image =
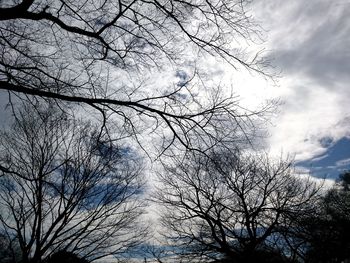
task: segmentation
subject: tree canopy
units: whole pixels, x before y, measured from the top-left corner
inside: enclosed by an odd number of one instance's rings
[[[159,155],[175,142],[188,149],[204,150],[221,141],[231,141],[242,135],[247,136],[251,131],[246,126],[251,126],[250,117],[268,110],[269,106],[254,111],[241,108],[235,96],[222,90],[219,84],[211,84],[203,77],[203,73],[197,59],[207,55],[222,59],[234,67],[246,69],[262,73],[264,64],[259,62],[259,56],[244,51],[238,43],[253,40],[259,37],[258,28],[247,14],[245,8],[249,1],[233,0],[196,1],[160,0],[78,1],[62,0],[58,1],[34,0],[0,2],[0,89],[7,91],[10,96],[22,99],[41,99],[59,104],[66,111],[68,106],[84,105],[100,114],[99,120],[102,130],[113,136],[114,129],[120,131],[115,137],[131,136],[142,146],[146,146],[139,134],[145,130],[160,141],[157,146]],[[173,76],[164,82],[157,83],[148,80],[159,72],[161,76],[170,67]]]
[[[214,260],[221,262],[281,262],[288,261],[289,256],[288,249],[285,243],[286,234],[285,229],[293,226],[293,222],[299,217],[309,214],[314,209],[314,204],[319,198],[319,187],[312,180],[299,178],[293,171],[291,162],[282,160],[274,161],[265,155],[247,155],[237,151],[235,156],[230,152],[213,152],[211,158],[189,155],[184,158],[174,159],[174,163],[166,166],[166,172],[159,176],[159,187],[155,197],[163,209],[162,218],[164,236],[174,248],[174,252],[190,262]]]
[[[92,126],[71,119],[65,114],[52,108],[34,108],[27,106],[15,116],[18,116],[11,130],[1,133],[0,148],[0,229],[20,247],[22,262],[41,262],[60,250],[71,252],[90,260],[123,253],[140,243],[146,235],[146,228],[138,221],[143,211],[143,202],[141,198],[143,182],[141,171],[142,167],[137,155],[133,156],[131,150],[124,149],[115,144],[105,144],[98,140],[96,133]]]

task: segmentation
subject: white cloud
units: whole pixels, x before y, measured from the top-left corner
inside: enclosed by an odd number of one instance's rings
[[[341,160],[340,160],[336,162],[336,165],[337,167],[342,166],[350,165],[350,158],[345,159]]]
[[[268,141],[272,151],[287,151],[295,153],[297,160],[310,159],[326,152],[326,147],[322,143],[322,138],[330,138],[335,141],[345,136],[349,136],[350,126],[350,74],[350,11],[350,3],[342,1],[312,0],[307,2],[300,0],[290,1],[274,0],[268,1],[264,0],[257,3],[254,10],[263,27],[268,30],[269,39],[267,43],[268,49],[272,50],[270,56],[275,58],[274,62],[282,71],[283,78],[279,81],[279,88],[271,87],[273,96],[279,96],[284,102],[281,108],[281,114],[273,121],[275,125],[270,130],[271,136]]]

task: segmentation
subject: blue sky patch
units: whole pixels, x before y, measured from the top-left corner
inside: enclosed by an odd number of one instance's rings
[[[346,170],[350,170],[350,138],[345,137],[335,142],[329,138],[325,138],[322,140],[323,144],[327,150],[324,154],[317,156],[311,160],[307,160],[297,163],[296,165],[310,170],[312,175],[316,177],[325,177],[331,179],[336,179],[340,173]]]

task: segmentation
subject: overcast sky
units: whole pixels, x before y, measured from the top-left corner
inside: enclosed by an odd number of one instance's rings
[[[281,151],[296,154],[296,160],[304,161],[302,164],[315,170],[323,168],[333,168],[337,170],[349,169],[350,159],[350,21],[350,0],[344,0],[295,0],[291,1],[277,0],[261,0],[256,2],[253,10],[262,27],[267,30],[267,40],[266,45],[274,64],[282,71],[282,77],[276,87],[269,85],[270,93],[284,101],[278,117],[273,121],[274,125],[270,130],[268,143],[272,150],[276,152]]]

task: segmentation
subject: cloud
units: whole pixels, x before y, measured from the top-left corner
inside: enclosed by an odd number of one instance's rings
[[[292,13],[296,21],[289,21],[292,26],[291,36],[284,37],[286,40],[291,41],[297,39],[296,43],[293,47],[287,44],[282,45],[275,50],[274,54],[278,65],[289,74],[302,74],[314,80],[322,85],[336,85],[339,81],[347,83],[350,79],[349,71],[350,73],[350,38],[348,37],[350,32],[350,8],[344,8],[344,5],[335,4],[329,1],[311,1],[307,4],[300,4]]]
[[[350,169],[350,157],[349,153],[350,145],[350,138],[342,138],[342,139],[335,141],[326,144],[324,149],[327,153],[322,155],[311,159],[301,161],[296,164],[309,170],[312,175],[318,177],[322,178],[326,176],[331,179],[336,179],[342,171]]]
[[[293,1],[271,0],[260,0],[254,8],[256,16],[264,28],[268,30],[269,39],[267,45],[270,52],[269,57],[274,59],[274,64],[280,68],[283,76],[279,83],[278,89],[274,89],[274,95],[280,97],[284,103],[281,109],[281,113],[274,121],[274,126],[270,131],[269,146],[277,151],[287,151],[295,153],[297,160],[304,160],[311,159],[326,152],[328,147],[342,138],[350,135],[350,41],[350,2],[346,1],[313,0],[307,1],[297,0]]]
[[[341,160],[340,160],[336,162],[336,166],[339,167],[346,166],[350,165],[350,158],[345,159]]]

